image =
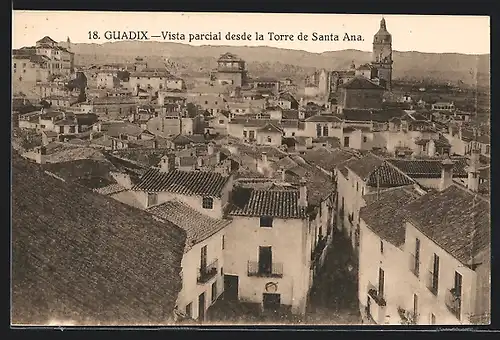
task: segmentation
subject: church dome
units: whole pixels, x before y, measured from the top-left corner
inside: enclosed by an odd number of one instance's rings
[[[378,32],[374,35],[374,38],[373,43],[392,43],[392,38],[391,34],[387,31],[385,19],[383,18],[382,18],[380,23],[380,27]]]

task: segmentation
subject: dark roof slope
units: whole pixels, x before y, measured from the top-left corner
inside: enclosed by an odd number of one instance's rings
[[[384,240],[398,247],[405,243],[405,227],[404,220],[407,212],[403,209],[405,205],[420,197],[412,188],[404,187],[398,187],[384,190],[378,193],[371,193],[365,196],[367,205],[360,210],[360,216],[364,221],[368,228]]]
[[[65,183],[47,174],[37,165],[29,163],[18,156],[13,156],[12,229],[12,323],[17,324],[46,325],[52,320],[68,321],[80,325],[117,325],[164,324],[172,314],[182,284],[180,276],[181,265],[186,235],[182,229],[170,223],[161,223],[149,214],[93,192],[77,185]]]
[[[345,83],[340,86],[341,88],[350,89],[370,89],[379,90],[383,91],[385,89],[383,87],[376,84],[370,80],[362,76],[357,76]]]
[[[187,231],[187,237],[185,251],[186,253],[194,245],[205,240],[219,231],[231,223],[230,220],[216,219],[203,214],[193,209],[187,205],[177,200],[172,200],[150,208],[147,211],[152,213],[177,225]]]
[[[490,249],[491,245],[490,233],[491,225],[491,214],[489,201],[457,185],[453,184],[444,191],[426,195],[420,198],[406,206],[410,222],[425,235],[450,254],[465,265],[471,265],[473,261],[472,257]]]
[[[288,219],[301,219],[306,217],[306,209],[298,206],[299,193],[298,190],[261,190],[252,188],[240,187],[234,187],[232,194],[231,203],[228,210],[228,215],[253,217],[266,216]]]
[[[442,168],[441,159],[416,159],[412,160],[408,159],[388,159],[387,161],[399,169],[410,177],[415,178],[440,178],[441,176]],[[467,165],[467,158],[453,158],[452,161],[454,161],[453,172],[453,177],[467,177],[467,173],[466,169]]]
[[[196,195],[218,197],[222,196],[222,190],[229,178],[219,173],[203,171],[186,171],[174,170],[167,173],[161,171],[156,167],[152,167],[140,178],[140,182],[131,189],[135,191],[143,191],[158,192],[162,191],[186,195]]]

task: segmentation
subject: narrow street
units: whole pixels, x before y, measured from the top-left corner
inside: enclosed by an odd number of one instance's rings
[[[358,293],[356,265],[354,259],[355,257],[348,240],[340,232],[335,234],[332,243],[329,248],[324,265],[317,277],[311,290],[310,297],[307,308],[306,319],[306,324],[357,324],[361,323],[361,318],[359,314],[357,291]]]

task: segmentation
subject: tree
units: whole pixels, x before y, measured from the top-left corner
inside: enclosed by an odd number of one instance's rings
[[[51,103],[45,100],[41,100],[40,105],[43,107],[41,108],[47,109],[51,107]]]
[[[188,114],[189,117],[192,118],[196,117],[198,113],[198,110],[195,104],[191,103],[187,103],[186,107]]]

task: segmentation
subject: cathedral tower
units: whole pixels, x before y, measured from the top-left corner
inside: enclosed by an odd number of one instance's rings
[[[374,35],[373,44],[372,61],[372,65],[377,71],[377,76],[380,80],[380,84],[390,91],[392,86],[392,66],[393,62],[392,57],[392,38],[391,34],[387,31],[386,27],[386,23],[384,18],[381,19],[379,31]]]

